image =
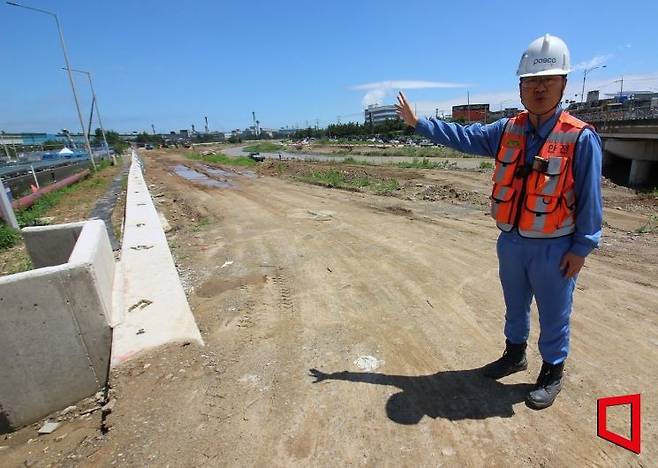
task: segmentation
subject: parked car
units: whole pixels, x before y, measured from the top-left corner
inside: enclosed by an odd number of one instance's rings
[[[250,151],[249,156],[252,160],[259,162],[261,162],[266,158],[258,153],[260,152],[251,152]]]

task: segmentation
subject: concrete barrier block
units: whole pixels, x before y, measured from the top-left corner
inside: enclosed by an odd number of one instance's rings
[[[91,266],[91,272],[94,277],[94,283],[100,296],[107,325],[111,323],[113,288],[116,267],[112,248],[104,221],[100,220],[92,220],[85,223],[67,263],[73,265],[82,264]]]
[[[109,323],[112,328],[116,327],[123,319],[123,315],[125,310],[125,293],[124,289],[123,266],[121,260],[115,263],[115,270],[113,287],[112,292],[112,308],[110,321]]]
[[[179,278],[165,235],[143,176],[141,165],[134,154],[128,181],[121,265],[123,281],[119,287],[124,291],[122,309],[115,312],[114,317],[120,317],[120,323],[114,327],[111,364],[115,366],[144,352],[168,343],[181,342],[193,342],[203,345],[203,341]]]
[[[90,363],[97,380],[97,388],[103,387],[107,381],[111,348],[112,334],[103,302],[103,298],[99,292],[101,288],[98,284],[96,274],[91,264],[83,264],[70,267],[66,271],[65,284],[68,292],[71,309],[78,328],[78,332],[83,343]]]
[[[4,421],[4,430],[15,429],[35,421],[51,412],[92,394],[106,381],[107,375],[103,368],[103,362],[107,362],[109,343],[109,328],[90,324],[89,314],[95,309],[97,315],[100,305],[89,292],[91,284],[70,284],[76,281],[88,281],[89,275],[82,267],[72,269],[65,265],[53,266],[0,278],[0,355],[2,359],[0,370],[0,419]],[[105,358],[99,356],[106,347]]]
[[[106,384],[108,376],[112,334],[109,324],[111,317],[115,268],[113,255],[103,221],[96,220],[90,222],[27,229],[28,249],[36,264],[55,264],[0,278],[0,408],[0,432],[18,428],[93,394]]]
[[[28,253],[31,259],[34,268],[59,265],[67,263],[85,223],[86,222],[71,223],[48,226],[40,226],[24,228],[22,231]]]

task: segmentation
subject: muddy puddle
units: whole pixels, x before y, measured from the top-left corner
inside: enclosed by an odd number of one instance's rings
[[[208,173],[214,176],[221,177],[235,177],[237,174],[233,172],[222,170],[224,169],[215,168],[203,165],[198,165],[199,168]]]
[[[227,180],[222,181],[211,178],[207,175],[189,168],[186,166],[180,164],[173,167],[174,172],[179,176],[194,183],[209,187],[222,188],[231,188],[236,186]]]
[[[257,176],[255,172],[247,170],[243,171],[241,171],[240,174],[249,178],[256,178]]]
[[[198,165],[203,171],[208,173],[214,176],[221,177],[229,177],[244,176],[250,178],[256,178],[256,173],[252,171],[247,170],[236,172],[228,171],[218,168],[216,168],[204,165]]]

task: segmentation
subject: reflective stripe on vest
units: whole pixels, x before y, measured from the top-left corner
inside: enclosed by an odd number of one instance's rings
[[[499,228],[504,231],[512,230],[517,219],[519,233],[525,237],[540,238],[553,238],[571,234],[575,231],[574,212],[576,204],[572,163],[576,144],[582,130],[588,125],[563,111],[539,152],[539,156],[548,162],[544,172],[532,169],[525,178],[516,175],[519,167],[526,164],[526,147],[525,130],[528,113],[523,112],[510,119],[505,127],[496,159],[496,165],[492,179],[494,183],[491,198],[491,215],[496,221]],[[519,200],[520,195],[525,192],[523,200]]]

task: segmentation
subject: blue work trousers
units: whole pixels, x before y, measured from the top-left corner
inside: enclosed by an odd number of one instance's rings
[[[518,344],[528,341],[530,326],[530,307],[533,295],[538,308],[540,325],[539,348],[543,360],[551,364],[558,364],[566,359],[569,349],[569,324],[576,278],[565,278],[559,266],[563,257],[570,248],[572,241],[571,236],[552,239],[532,239],[521,237],[515,229],[511,232],[501,232],[497,242],[497,252],[499,260],[499,274],[505,298],[506,310],[504,334],[511,343]]]

